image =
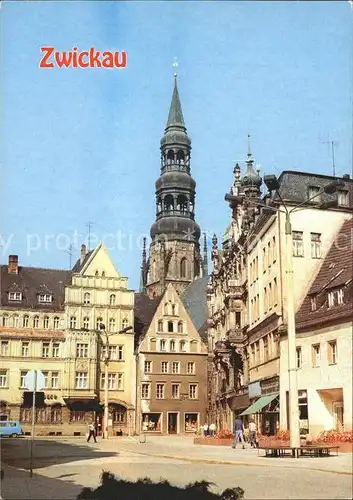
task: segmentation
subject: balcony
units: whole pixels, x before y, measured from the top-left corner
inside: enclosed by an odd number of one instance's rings
[[[228,341],[232,344],[234,344],[242,346],[247,339],[247,337],[244,333],[243,329],[239,327],[237,328],[238,327],[230,329],[227,333],[228,339]]]

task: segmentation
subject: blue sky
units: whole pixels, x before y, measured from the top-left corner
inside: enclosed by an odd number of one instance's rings
[[[129,279],[130,288],[138,288],[142,236],[148,233],[155,216],[154,184],[159,174],[159,144],[167,118],[173,86],[173,59],[178,56],[179,89],[187,128],[192,141],[192,173],[197,183],[196,216],[201,229],[221,236],[231,217],[223,196],[233,181],[232,170],[235,162],[245,160],[247,133],[252,135],[252,150],[262,172],[278,174],[286,169],[332,174],[331,160],[327,145],[321,144],[329,136],[339,143],[336,149],[336,166],[338,175],[352,171],[352,75],[351,58],[353,15],[347,2],[161,2],[16,2],[4,2],[0,11],[2,39],[2,148],[0,204],[2,245],[0,261],[5,262],[9,253],[18,254],[21,265],[63,268],[69,267],[69,255],[64,251],[70,242],[80,244],[87,235],[87,222],[93,221],[91,245],[105,239],[118,270]],[[124,50],[128,52],[128,67],[124,69],[39,69],[40,46],[52,45],[59,51],[70,50],[76,45],[81,51],[93,46],[100,50]],[[72,260],[79,255],[75,247]]]

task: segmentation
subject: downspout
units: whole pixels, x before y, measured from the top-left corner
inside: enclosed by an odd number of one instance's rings
[[[282,213],[278,212],[278,233],[277,233],[279,245],[278,246],[278,257],[279,261],[280,279],[280,289],[281,311],[281,315],[282,325],[283,323],[284,314],[283,297],[283,274],[282,255],[282,251],[281,230],[281,214]]]

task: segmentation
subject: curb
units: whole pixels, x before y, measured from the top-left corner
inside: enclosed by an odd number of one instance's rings
[[[189,462],[202,463],[216,465],[231,465],[249,467],[258,467],[269,468],[278,467],[294,469],[289,465],[279,465],[258,463],[254,463],[234,461],[227,460],[211,459],[191,457],[186,457],[174,455],[158,454],[149,453],[141,452],[134,452],[137,454],[147,456],[177,460]],[[333,473],[333,474],[353,476],[353,472],[344,471],[340,471],[329,469],[313,468],[302,466],[298,467],[298,469],[302,468],[306,468],[308,470],[319,472]]]

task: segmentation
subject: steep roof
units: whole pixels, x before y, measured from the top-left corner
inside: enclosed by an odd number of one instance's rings
[[[135,293],[134,316],[135,345],[137,345],[141,339],[147,331],[156,311],[159,304],[163,296],[159,297],[151,298],[147,295],[142,293]]]
[[[190,284],[184,292],[181,297],[185,307],[195,327],[199,333],[203,341],[207,340],[207,329],[205,326],[208,314],[207,301],[207,292],[208,276],[205,276],[190,283]]]
[[[65,290],[65,285],[71,281],[72,272],[67,270],[27,267],[18,266],[18,274],[9,273],[7,264],[0,266],[0,306],[4,308],[23,309],[32,309],[53,311],[62,310],[64,306]],[[46,293],[52,295],[52,302],[43,304],[38,302],[38,293]],[[8,296],[9,292],[22,292],[22,301],[9,301]]]
[[[94,250],[90,250],[85,256],[82,262],[82,264],[80,258],[77,260],[72,270],[73,273],[79,273],[88,261]]]
[[[353,297],[353,239],[353,219],[349,219],[343,223],[330,248],[313,283],[296,316],[296,324],[297,328],[303,328],[342,318],[353,317],[352,301]],[[344,303],[339,305],[328,307],[327,294],[330,290],[342,288],[344,292]],[[317,309],[311,312],[311,298],[316,297]]]

